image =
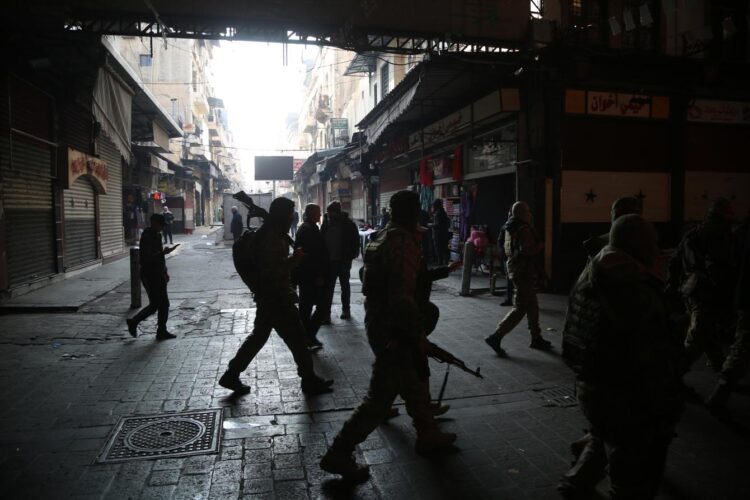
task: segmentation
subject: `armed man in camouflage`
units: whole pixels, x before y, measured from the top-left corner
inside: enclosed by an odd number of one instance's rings
[[[396,396],[401,395],[417,431],[417,452],[429,452],[451,446],[456,438],[455,434],[440,432],[433,417],[426,380],[429,376],[428,355],[432,348],[425,335],[425,323],[417,298],[420,275],[423,271],[421,246],[418,236],[420,205],[418,195],[409,191],[399,191],[390,199],[391,221],[367,247],[364,258],[363,293],[365,297],[365,324],[369,343],[375,355],[369,390],[363,402],[344,425],[320,463],[321,468],[328,472],[342,475],[346,480],[363,481],[370,475],[367,466],[357,464],[352,457],[353,451],[386,417]]]
[[[248,393],[251,388],[240,381],[239,375],[248,368],[251,361],[268,341],[271,332],[274,328],[292,353],[298,373],[302,380],[302,391],[308,394],[318,394],[330,392],[333,381],[323,379],[315,374],[311,355],[307,348],[305,329],[296,305],[297,297],[291,286],[290,277],[291,269],[298,264],[302,256],[302,250],[298,250],[293,256],[289,256],[289,247],[294,243],[288,235],[294,214],[294,202],[284,197],[274,199],[269,208],[269,216],[255,236],[258,240],[256,257],[259,274],[258,288],[253,295],[257,305],[253,332],[246,338],[219,381],[220,385],[237,393]]]
[[[538,264],[536,260],[543,249],[543,244],[538,238],[532,226],[532,216],[529,206],[525,202],[519,201],[512,206],[512,216],[505,225],[506,231],[506,253],[508,257],[508,274],[514,285],[513,307],[498,325],[494,333],[484,340],[499,356],[506,357],[507,353],[501,346],[502,339],[520,323],[526,315],[531,338],[530,348],[535,349],[547,349],[551,348],[551,343],[542,337],[539,322],[539,310],[535,287],[538,276]]]
[[[630,214],[618,218],[612,225],[609,245],[596,255],[582,273],[572,291],[563,333],[563,360],[577,372],[577,395],[584,414],[606,444],[612,499],[651,499],[658,489],[674,427],[683,409],[682,364],[682,336],[672,327],[662,291],[664,286],[653,268],[658,254],[656,231],[653,226],[638,215]],[[590,498],[596,482],[587,484],[579,483],[563,492],[567,498]]]
[[[736,272],[732,228],[734,213],[730,201],[721,197],[712,203],[705,221],[685,234],[669,264],[669,272],[668,291],[680,290],[691,318],[685,341],[685,371],[689,370],[692,365],[701,355],[705,353],[712,368],[717,372],[721,370],[724,360],[721,333],[727,326],[732,316],[732,296],[735,289]]]

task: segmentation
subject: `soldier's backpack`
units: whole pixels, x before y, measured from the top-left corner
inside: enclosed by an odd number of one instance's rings
[[[232,255],[235,268],[240,277],[254,295],[256,292],[260,277],[256,254],[259,239],[257,230],[245,230],[238,240],[233,243],[232,250]]]
[[[613,341],[616,334],[611,309],[596,289],[591,281],[589,264],[587,266],[571,292],[567,311],[562,333],[562,357],[567,366],[584,379],[592,379],[597,377],[608,368],[616,355],[616,348]]]

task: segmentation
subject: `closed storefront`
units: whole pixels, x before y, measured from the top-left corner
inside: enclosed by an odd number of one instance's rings
[[[107,193],[99,196],[99,205],[102,258],[122,253],[124,249],[123,244],[122,187],[122,157],[115,144],[103,133],[97,140],[98,153],[101,159],[105,162],[107,170]]]
[[[381,166],[380,171],[380,197],[379,195],[380,208],[388,208],[391,196],[400,190],[406,189],[411,183],[411,176],[408,168],[397,168],[395,169]]]
[[[0,95],[0,119],[2,123],[0,137],[0,181],[2,188],[3,210],[1,214],[6,275],[3,281],[8,289],[56,273],[55,228],[53,193],[53,176],[56,154],[56,146],[52,141],[54,102],[48,95],[20,79],[10,77],[2,80],[2,91]]]
[[[71,188],[63,191],[64,250],[64,263],[66,271],[97,259],[96,195],[94,187],[86,175],[78,178],[72,183]]]

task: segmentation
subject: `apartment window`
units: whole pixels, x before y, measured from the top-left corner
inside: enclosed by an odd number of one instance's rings
[[[378,101],[378,88],[377,84],[374,84],[373,87],[373,105],[377,105]]]
[[[149,54],[140,54],[139,59],[139,66],[144,67],[148,67],[152,66],[152,56]]]
[[[382,65],[380,70],[381,76],[381,83],[382,95],[385,96],[389,91],[389,64],[387,63]]]

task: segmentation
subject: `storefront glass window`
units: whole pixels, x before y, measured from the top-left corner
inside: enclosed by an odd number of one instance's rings
[[[512,166],[517,159],[517,127],[515,122],[507,124],[487,135],[474,140],[470,149],[470,156],[468,166],[468,173],[477,173]]]

